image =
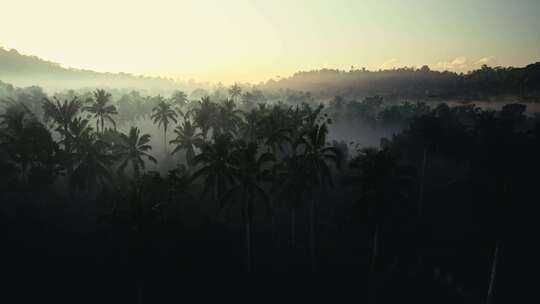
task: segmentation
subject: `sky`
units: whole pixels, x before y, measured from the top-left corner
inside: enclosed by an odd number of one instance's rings
[[[395,67],[428,65],[433,69],[446,69],[460,72],[476,68],[482,65],[521,66],[540,60],[540,0],[534,0],[296,0],[193,0],[0,0],[0,46],[60,63],[62,66],[89,69],[106,72],[123,72],[179,79],[231,83],[236,81],[257,83],[271,78],[286,77],[298,71],[325,68],[350,69],[351,66],[375,70]]]

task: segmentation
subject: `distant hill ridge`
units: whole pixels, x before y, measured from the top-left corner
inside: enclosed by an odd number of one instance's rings
[[[523,67],[489,67],[485,65],[478,69],[465,74],[446,71],[435,71],[426,66],[419,68],[402,68],[387,70],[371,71],[363,69],[353,69],[349,71],[325,69],[298,72],[289,77],[276,80],[269,80],[254,87],[269,92],[308,92],[317,99],[327,99],[336,96],[360,99],[367,96],[379,95],[387,99],[401,100],[406,99],[416,100],[437,99],[492,100],[496,99],[540,102],[540,61]],[[0,80],[21,87],[37,85],[50,92],[72,89],[94,88],[98,87],[116,89],[134,89],[153,94],[168,94],[179,89],[188,92],[201,87],[208,89],[213,86],[207,83],[177,82],[169,78],[137,76],[125,73],[105,73],[82,69],[66,68],[57,63],[47,61],[35,56],[24,55],[13,49],[9,50],[0,47]],[[249,90],[250,84],[243,85],[245,91]]]
[[[171,79],[159,77],[152,77],[140,76],[124,73],[107,73],[97,72],[90,70],[70,68],[64,68],[60,64],[42,59],[36,56],[23,55],[14,49],[8,50],[4,48],[0,47],[0,80],[11,83],[17,86],[25,86],[38,85],[43,87],[48,90],[60,90],[68,88],[75,89],[79,88],[92,87],[126,88],[141,89],[152,91],[170,91],[179,88],[180,84]]]
[[[259,88],[271,91],[288,90],[309,92],[316,98],[331,98],[338,95],[343,97],[360,98],[368,96],[378,95],[391,99],[431,99],[492,99],[498,97],[506,98],[510,96],[515,96],[522,100],[539,101],[540,93],[540,61],[523,67],[491,67],[484,65],[479,69],[471,71],[465,74],[446,71],[435,71],[426,66],[419,68],[400,68],[387,70],[371,71],[363,69],[353,69],[347,71],[332,69],[326,69],[298,72],[290,77],[266,82]]]

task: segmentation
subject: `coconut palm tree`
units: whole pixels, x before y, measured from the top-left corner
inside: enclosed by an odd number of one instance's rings
[[[172,144],[176,144],[176,146],[172,153],[173,154],[182,150],[186,150],[186,160],[189,167],[193,167],[193,159],[195,156],[195,148],[201,146],[203,142],[203,138],[201,133],[197,133],[197,129],[191,122],[188,118],[181,125],[177,126],[174,131],[177,135],[175,139],[169,142]]]
[[[182,91],[175,91],[172,96],[171,99],[172,104],[177,105],[175,106],[181,107],[185,106],[188,100],[186,93]]]
[[[128,163],[132,166],[135,178],[138,178],[140,170],[145,170],[145,165],[144,158],[156,164],[157,160],[147,152],[153,148],[149,144],[151,135],[147,134],[140,135],[140,130],[136,127],[131,127],[128,135],[124,134],[120,134],[120,143],[116,150],[120,159],[120,164],[118,168],[118,173],[123,173]]]
[[[0,115],[0,148],[5,151],[8,157],[7,161],[15,164],[18,168],[20,180],[27,181],[30,172],[35,168],[50,169],[50,173],[54,173],[57,161],[58,150],[58,146],[53,140],[49,131],[23,103],[19,103],[8,106],[4,113]]]
[[[406,196],[410,196],[415,182],[410,175],[406,174],[406,170],[398,164],[398,155],[395,150],[390,147],[383,147],[382,149],[370,148],[364,148],[358,151],[358,153],[351,161],[349,165],[352,170],[356,174],[348,176],[348,180],[358,186],[359,192],[359,203],[363,204],[370,215],[374,224],[370,263],[370,271],[372,277],[376,272],[376,266],[378,258],[380,254],[380,240],[382,227],[385,213],[390,212],[391,202],[396,199],[397,194],[401,201],[406,200]],[[376,284],[372,279],[372,284]],[[376,301],[373,297],[372,302]]]
[[[217,112],[217,105],[211,101],[209,96],[202,97],[197,107],[193,109],[190,113],[192,115],[195,125],[201,129],[202,133],[203,139],[206,140],[209,131],[214,124],[215,117]]]
[[[78,116],[80,111],[82,107],[82,103],[75,97],[70,100],[65,100],[62,102],[54,96],[52,101],[46,98],[43,101],[43,110],[45,123],[52,120],[52,124],[56,126],[56,130],[63,135],[64,145],[64,150],[68,153],[72,152],[71,151],[69,136],[69,127],[73,120]]]
[[[242,113],[240,110],[236,109],[236,105],[232,99],[228,99],[223,101],[223,103],[217,106],[217,111],[215,112],[214,119],[212,122],[212,129],[217,133],[222,133],[231,135],[235,135],[239,126],[242,122],[240,115]]]
[[[89,105],[84,107],[83,110],[91,113],[96,120],[96,130],[98,133],[104,131],[104,124],[105,120],[109,121],[113,126],[116,130],[116,125],[115,121],[111,115],[117,115],[118,113],[115,105],[109,104],[111,100],[111,94],[101,89],[99,89],[93,92],[93,98],[88,99],[87,102]]]
[[[258,142],[259,121],[260,119],[257,110],[252,110],[247,113],[244,113],[244,120],[240,123],[239,128],[242,138],[243,138],[251,142]]]
[[[167,154],[167,143],[166,136],[168,127],[171,122],[177,123],[177,113],[172,109],[170,104],[165,101],[161,96],[157,97],[161,97],[159,101],[152,111],[152,115],[153,123],[158,125],[158,127],[163,127],[164,133],[163,141],[165,154]]]
[[[245,227],[246,268],[247,272],[251,272],[251,240],[252,222],[254,211],[254,204],[257,198],[264,203],[268,211],[271,211],[270,200],[268,195],[258,183],[269,180],[269,170],[264,167],[275,159],[271,153],[264,153],[258,156],[258,146],[254,143],[243,144],[243,146],[234,153],[238,164],[234,167],[235,184],[223,195],[221,208],[227,207],[233,203],[237,202],[241,204],[241,212]]]
[[[98,138],[97,134],[90,133],[89,136],[81,141],[74,154],[74,168],[70,178],[71,183],[80,189],[84,189],[89,190],[98,185],[106,185],[112,181],[112,174],[110,170],[112,165],[117,158],[106,143]]]
[[[238,83],[236,83],[229,88],[229,93],[231,97],[233,100],[237,98],[236,97],[240,96],[242,92],[242,90]]]
[[[211,192],[215,201],[219,202],[223,195],[234,179],[234,170],[238,162],[234,152],[236,144],[229,135],[215,135],[212,143],[204,143],[201,147],[201,153],[197,155],[193,158],[194,165],[202,165],[192,176],[192,180],[196,180],[200,177],[204,177],[205,183],[203,194]]]
[[[338,168],[340,165],[340,154],[337,148],[326,145],[326,139],[328,130],[325,122],[321,125],[315,124],[313,128],[304,134],[302,141],[304,151],[300,156],[300,161],[311,189],[310,222],[310,241],[311,261],[312,271],[316,271],[315,243],[316,233],[315,228],[316,214],[316,199],[318,195],[316,192],[320,190],[322,186],[328,185],[332,186],[332,176],[329,164],[333,164]]]

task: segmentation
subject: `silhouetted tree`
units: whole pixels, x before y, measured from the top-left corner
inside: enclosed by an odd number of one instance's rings
[[[128,135],[122,133],[120,136],[120,143],[116,149],[117,152],[120,159],[120,164],[118,168],[118,173],[122,173],[130,162],[136,179],[139,177],[140,171],[145,169],[145,165],[144,158],[156,164],[157,160],[147,152],[153,148],[149,144],[151,135],[147,134],[140,135],[140,130],[136,127],[131,127]]]
[[[240,88],[239,84],[236,83],[230,87],[229,92],[230,95],[233,100],[237,99],[235,98],[241,95],[242,91],[241,86]]]
[[[165,154],[167,154],[167,143],[166,136],[168,127],[171,122],[177,123],[177,114],[172,108],[171,110],[171,105],[166,102],[162,98],[153,109],[151,118],[153,119],[153,123],[158,125],[158,127],[163,127],[164,133],[163,141]]]
[[[177,144],[175,148],[172,152],[172,154],[179,152],[181,150],[186,150],[186,160],[189,167],[194,166],[193,159],[195,156],[195,148],[201,146],[203,142],[203,138],[202,134],[198,133],[195,126],[191,122],[188,118],[173,131],[176,133],[176,138],[169,143],[173,144]]]
[[[111,98],[111,94],[101,89],[99,89],[93,92],[93,98],[86,101],[89,105],[84,107],[83,110],[88,112],[92,114],[96,120],[96,131],[99,133],[104,131],[104,121],[106,120],[110,122],[116,130],[116,125],[115,121],[111,115],[117,115],[118,113],[115,105],[110,105]]]

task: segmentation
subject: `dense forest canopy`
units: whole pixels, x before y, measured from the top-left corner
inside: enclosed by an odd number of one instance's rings
[[[358,297],[382,303],[393,303],[402,296],[388,291],[400,290],[424,303],[476,303],[492,299],[496,265],[507,265],[521,251],[514,238],[533,209],[534,177],[540,168],[540,118],[521,103],[509,103],[496,110],[479,108],[473,104],[450,106],[445,103],[387,102],[382,96],[371,96],[359,101],[336,96],[322,105],[309,95],[280,101],[253,98],[259,90],[244,92],[240,85],[219,88],[195,101],[180,90],[168,95],[145,95],[135,91],[114,94],[102,89],[80,92],[72,90],[50,96],[38,87],[20,89],[3,83],[0,123],[0,217],[8,232],[3,260],[32,259],[6,267],[10,271],[38,269],[42,273],[59,272],[70,278],[74,271],[108,273],[102,284],[120,280],[136,299],[157,297],[162,284],[179,275],[250,272],[263,273],[356,273],[364,283]],[[498,299],[511,298],[513,271],[505,266],[497,271]]]

